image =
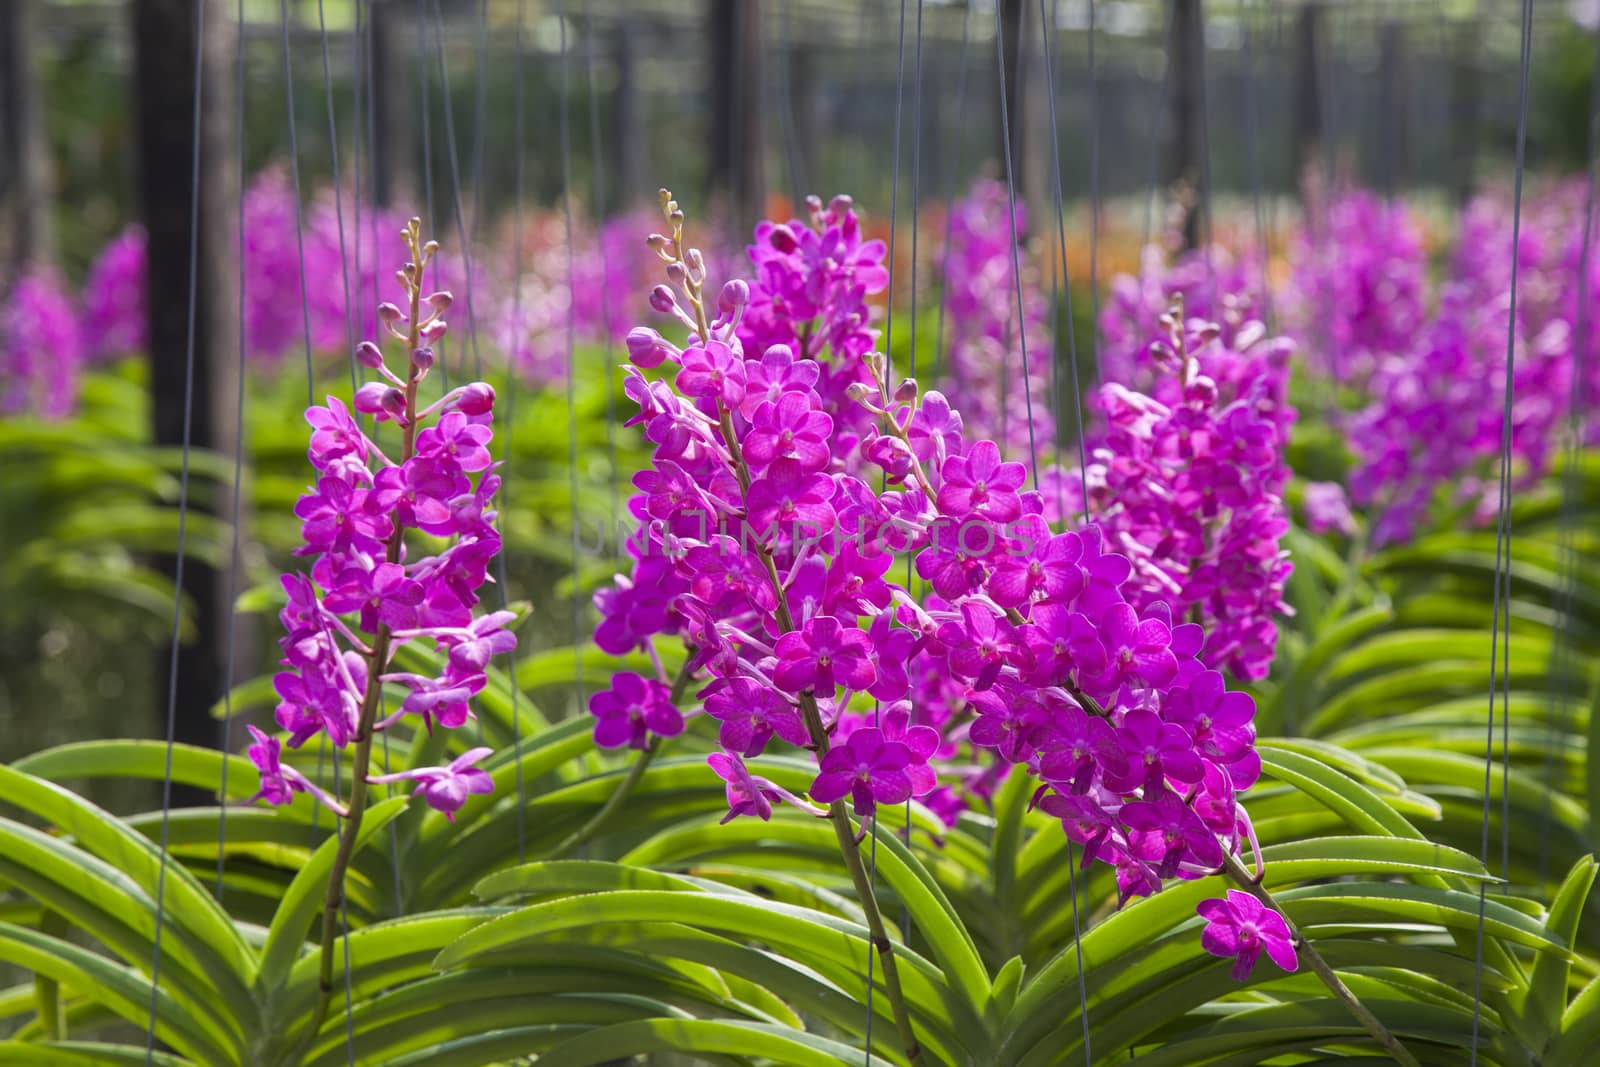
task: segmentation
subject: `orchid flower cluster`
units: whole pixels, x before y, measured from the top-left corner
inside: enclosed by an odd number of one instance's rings
[[[1412,539],[1426,525],[1431,508],[1447,490],[1457,503],[1474,503],[1476,520],[1488,521],[1498,509],[1498,480],[1491,471],[1501,446],[1511,289],[1510,265],[1504,255],[1484,254],[1484,249],[1511,249],[1511,207],[1497,198],[1484,195],[1465,210],[1459,246],[1437,295],[1437,311],[1376,361],[1366,385],[1367,402],[1347,423],[1355,464],[1349,478],[1352,498],[1375,513],[1370,540],[1378,547]],[[1575,375],[1576,284],[1582,242],[1581,200],[1570,186],[1527,202],[1518,243],[1517,315],[1512,328],[1512,450],[1515,484],[1526,485],[1548,473],[1568,409]],[[1593,406],[1594,397],[1580,391],[1580,402]]]
[[[355,391],[354,411],[399,426],[399,461],[387,456],[337,397],[306,411],[313,430],[308,456],[319,478],[296,505],[305,544],[297,553],[312,560],[309,574],[284,575],[283,670],[273,680],[280,699],[274,716],[294,749],[321,735],[339,749],[355,743],[357,775],[365,775],[373,734],[413,716],[427,729],[461,727],[472,715],[470,699],[484,687],[489,658],[515,648],[511,611],[473,615],[489,565],[501,547],[491,503],[501,482],[489,452],[495,393],[482,381],[459,386],[419,412],[416,394],[436,362],[435,347],[448,331],[442,314],[453,302],[449,292],[426,293],[425,271],[438,246],[420,240],[420,221],[413,219],[403,231],[411,258],[397,276],[407,296],[407,309],[385,302],[376,312],[387,333],[406,344],[406,375],[391,372],[379,345],[365,340],[355,353],[362,365],[380,376]],[[448,765],[362,778],[362,784],[412,780],[428,804],[452,818],[470,795],[492,791],[492,779],[476,765],[492,750],[477,746]],[[281,740],[250,727],[255,742],[247,753],[262,773],[260,798],[279,805],[304,791],[343,816],[343,805],[281,759]],[[445,658],[439,676],[391,670],[394,650],[413,641],[427,641]],[[406,534],[424,534],[439,551],[411,557]],[[397,710],[383,715],[384,684],[408,691]]]
[[[58,419],[70,414],[76,404],[79,390],[79,374],[84,352],[77,315],[70,294],[52,271],[32,269],[20,277],[6,296],[7,326],[0,340],[0,414],[29,413],[48,419]]]
[[[941,763],[966,748],[986,768],[962,781],[956,810],[1011,772],[1037,779],[1036,801],[1093,860],[1114,865],[1122,898],[1157,892],[1165,878],[1212,874],[1255,839],[1238,794],[1258,779],[1252,700],[1201,661],[1206,632],[1157,599],[1138,605],[1127,594],[1133,566],[1094,526],[1053,533],[1023,464],[1004,461],[993,439],[970,439],[945,396],[906,380],[891,388],[846,274],[876,271],[875,249],[850,244],[856,225],[847,200],[811,204],[812,227],[762,225],[751,253],[762,288],[730,280],[708,310],[700,258],[684,245],[681,209],[662,191],[670,234],[650,237],[671,282],[654,290],[651,305],[690,329],[685,348],[643,328],[630,335],[627,389],[654,454],[651,467],[635,476],[633,572],[597,594],[599,646],[617,654],[643,649],[656,660],[655,678],[624,671],[590,701],[599,745],[651,750],[686,728],[679,697],[696,681],[702,713],[717,721],[720,749],[708,761],[725,783],[730,814],[767,818],[777,802],[812,811],[846,802],[864,819],[882,805],[935,796]],[[754,774],[744,762],[767,751],[775,740],[814,754],[818,768],[806,799]],[[1232,437],[1208,431],[1253,471],[1273,464],[1271,424],[1246,408]],[[849,400],[874,421],[857,435],[840,433],[828,386],[843,376]],[[1220,463],[1199,463],[1190,483],[1201,497],[1210,471],[1224,494],[1245,491]],[[689,653],[678,680],[667,678],[656,642],[680,639]],[[895,562],[907,554],[922,584],[894,582]],[[1235,922],[1234,946],[1255,945]]]
[[[1098,317],[1098,363],[1102,381],[1119,383],[1167,402],[1176,399],[1175,380],[1150,354],[1150,345],[1162,343],[1167,333],[1162,324],[1174,297],[1181,297],[1188,316],[1219,325],[1225,343],[1239,326],[1258,318],[1262,296],[1258,264],[1217,244],[1172,255],[1161,244],[1150,244],[1141,252],[1139,276],[1119,275],[1112,279]]]
[[[1140,613],[1162,603],[1178,617],[1202,625],[1206,636],[1202,659],[1248,680],[1266,677],[1276,650],[1276,616],[1292,613],[1282,596],[1292,565],[1278,543],[1289,527],[1282,492],[1290,473],[1281,455],[1296,413],[1287,400],[1288,363],[1292,342],[1266,337],[1263,325],[1253,321],[1236,326],[1228,343],[1220,326],[1185,316],[1181,295],[1160,322],[1166,336],[1143,349],[1152,367],[1166,373],[1151,396],[1112,382],[1101,387],[1096,400],[1105,428],[1087,447],[1088,468],[1046,472],[1046,509],[1057,518],[1086,511],[1094,515],[1111,549],[1126,555],[1134,571],[1123,592]]]
[[[1313,205],[1312,216],[1296,237],[1292,251],[1293,276],[1283,304],[1299,335],[1318,339],[1307,355],[1320,371],[1340,382],[1365,382],[1385,355],[1406,351],[1425,323],[1427,255],[1418,224],[1407,207],[1399,201],[1389,201],[1369,191],[1354,190]]]
[[[1014,229],[1006,185],[986,178],[977,182],[967,196],[952,204],[945,264],[946,290],[942,298],[950,332],[946,370],[938,386],[947,394],[962,398],[964,423],[970,432],[995,439],[1007,456],[1028,457],[1030,439],[1047,443],[1055,439],[1055,423],[1050,413],[1048,369],[1052,360],[1047,323],[1050,307],[1032,272],[1024,269],[1022,319],[1018,320],[1013,243],[1023,241],[1026,230],[1025,208],[1017,204]],[[1025,340],[1028,360],[1022,360]]]

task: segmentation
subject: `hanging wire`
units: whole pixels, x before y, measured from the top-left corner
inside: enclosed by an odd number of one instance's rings
[[[1500,454],[1499,490],[1489,680],[1489,707],[1486,742],[1481,833],[1481,858],[1486,868],[1489,860],[1489,826],[1494,748],[1494,707],[1503,609],[1506,617],[1505,668],[1499,680],[1502,685],[1502,717],[1509,719],[1509,587],[1511,543],[1510,484],[1519,244],[1522,194],[1525,165],[1526,126],[1531,45],[1532,0],[1522,0],[1517,137],[1516,142],[1510,284]],[[1480,880],[1476,938],[1471,1063],[1478,1063],[1482,1006],[1482,976],[1484,957],[1486,886]],[[1504,746],[1506,761],[1502,766],[1502,880],[1509,876],[1509,743]]]
[[[1051,126],[1053,191],[1065,313],[1068,356],[1072,369],[1073,403],[1085,526],[1089,521],[1089,493],[1085,434],[1082,418],[1083,408],[1072,304],[1070,275],[1068,271],[1065,232],[1065,213],[1059,139],[1059,123],[1057,114],[1054,57],[1058,35],[1053,19],[1047,19],[1044,0],[1039,0],[1041,28],[1046,37],[1044,58],[1049,120]],[[1010,186],[1013,202],[1012,238],[1014,263],[1017,256],[1014,210],[1014,186]],[[1019,272],[1016,279],[1019,314],[1021,306],[1021,280]],[[1010,154],[1007,146],[1007,176],[1010,184]],[[1033,450],[1031,407],[1030,403],[1030,450]],[[1024,375],[1026,379],[1026,350],[1024,345]],[[1037,470],[1034,483],[1037,489]],[[1060,520],[1066,522],[1064,512]],[[1037,455],[1033,464],[1037,468]]]
[[[558,16],[560,27],[559,89],[559,133],[562,181],[562,202],[567,248],[567,283],[569,295],[566,328],[566,399],[568,430],[568,464],[573,585],[572,604],[573,617],[574,681],[578,707],[583,708],[585,701],[585,688],[582,658],[583,630],[583,600],[580,576],[581,560],[576,393],[577,372],[575,308],[571,299],[576,290],[575,235],[572,199],[572,152],[570,114],[569,50],[567,36],[568,13],[564,4]]]
[[[1587,161],[1583,232],[1574,296],[1576,301],[1566,443],[1563,465],[1557,548],[1561,580],[1556,603],[1557,617],[1560,621],[1552,657],[1552,673],[1558,679],[1559,716],[1547,720],[1542,780],[1547,784],[1559,781],[1555,763],[1558,729],[1565,727],[1574,702],[1572,675],[1576,664],[1573,632],[1576,591],[1579,580],[1580,558],[1576,541],[1580,446],[1586,428],[1582,394],[1590,358],[1590,258],[1592,249],[1596,187],[1600,172],[1597,168],[1597,144],[1600,140],[1600,29],[1595,30],[1596,55],[1592,73],[1587,132]],[[1549,859],[1549,834],[1541,835],[1538,856],[1538,885],[1546,884]],[[1555,788],[1545,789],[1542,804],[1545,826],[1550,820]]]
[[[429,234],[437,232],[433,172],[433,159],[430,110],[431,104],[431,79],[427,60],[425,0],[415,0],[414,19],[416,34],[416,67],[420,97],[420,122],[422,146],[421,162],[424,184],[424,196],[427,226]],[[445,348],[442,337],[437,345],[435,369],[439,372],[443,389],[448,390],[448,374]],[[435,256],[432,262],[435,289],[440,288],[440,257]],[[447,90],[444,97],[445,110],[448,114],[449,103]]]
[[[1024,308],[1019,243],[1017,229],[1016,186],[1012,156],[1010,119],[1004,90],[1005,78],[1004,37],[1001,4],[995,6],[997,69],[999,79],[1002,144],[1008,196],[1008,214],[1011,244],[1011,255],[1016,302],[1015,307],[1021,362],[1033,487],[1038,489],[1038,469],[1026,335],[1026,318]],[[1018,64],[1020,68],[1025,49],[1018,43]],[[1023,83],[1019,70],[1017,80],[1019,91]],[[1002,405],[1003,414],[1007,405]]]
[[[966,106],[971,4],[967,3],[962,8],[962,33],[958,69],[957,87],[954,160],[946,176],[944,203],[946,213],[939,279],[940,297],[935,338],[934,358],[930,374],[930,383],[936,383],[942,368],[944,349],[944,325],[949,287],[948,282],[948,270],[953,227],[955,190],[962,164],[965,144],[964,123]]]
[[[352,299],[346,248],[338,134],[335,113],[333,88],[324,0],[318,0],[318,20],[330,148],[331,172],[334,195],[341,275],[346,315],[346,345],[350,372],[352,391],[357,387],[359,375],[355,352],[355,308]]]
[[[522,324],[525,169],[525,73],[528,65],[525,58],[523,33],[526,0],[517,0],[514,39],[515,71],[515,178],[513,228],[513,333],[509,348],[515,349],[518,339],[515,332]],[[521,757],[522,734],[520,707],[520,685],[517,680],[517,649],[513,648],[507,655],[510,678],[516,793],[515,816],[519,864],[526,862],[526,825],[524,769]],[[515,424],[518,369],[509,360],[505,382],[505,416],[502,438],[508,469],[515,470],[512,430]],[[495,557],[502,609],[507,608],[509,595],[505,555],[503,551]],[[506,482],[502,481],[499,493],[501,510],[507,507]]]
[[[151,964],[151,988],[146,1031],[145,1064],[150,1067],[154,1057],[160,985],[160,966],[166,913],[164,896],[169,856],[178,677],[182,616],[193,415],[197,314],[198,249],[204,70],[204,4],[195,4],[194,103],[192,118],[192,138],[183,422],[174,573],[174,597],[169,656],[161,820]]]
[[[379,291],[379,265],[381,261],[378,240],[379,215],[378,194],[378,173],[383,161],[378,158],[376,113],[377,101],[376,69],[379,58],[376,53],[377,12],[371,8],[372,0],[357,0],[358,35],[360,31],[359,13],[364,3],[367,8],[367,36],[363,37],[368,56],[357,83],[364,81],[367,110],[365,118],[370,202],[369,223],[372,248],[372,294],[375,299]],[[405,914],[397,826],[392,820],[386,828],[389,840],[394,914],[398,917]],[[388,731],[380,734],[384,774],[393,771]],[[361,199],[359,183],[355,199],[357,214],[357,276],[360,277],[360,229],[359,214]],[[379,714],[387,718],[387,705],[380,699]],[[358,104],[356,115],[357,127],[361,128],[361,112]],[[387,795],[392,796],[398,790],[387,786]],[[358,43],[357,54],[361,54],[363,46]],[[373,425],[375,434],[379,425],[375,421]]]
[[[1059,259],[1066,314],[1069,356],[1072,366],[1073,392],[1073,411],[1083,495],[1083,520],[1086,527],[1089,523],[1089,495],[1083,414],[1065,240],[1065,215],[1060,158],[1060,130],[1056,109],[1055,53],[1059,37],[1059,0],[1051,6],[1054,17],[1047,20],[1044,0],[1039,0],[1041,27],[1044,37],[1044,58],[1051,139],[1054,203],[1056,213]],[[1080,904],[1076,879],[1077,863],[1072,841],[1068,840],[1069,893],[1072,901],[1074,954],[1077,967],[1080,1017],[1085,1064],[1092,1062],[1090,1027],[1082,952]],[[1058,498],[1059,522],[1066,523],[1065,509]],[[1021,302],[1021,281],[1019,273],[1017,280],[1019,309]],[[1017,237],[1013,220],[1013,253],[1015,257]],[[1059,492],[1064,493],[1064,478],[1058,478]],[[1058,403],[1058,392],[1052,389],[1053,406]],[[1098,117],[1096,112],[1092,117],[1097,137]],[[1057,464],[1059,468],[1059,428],[1057,434]],[[1052,271],[1052,289],[1056,285],[1054,265]],[[1097,206],[1091,203],[1091,215],[1095,215]],[[1030,412],[1030,449],[1032,444]],[[1037,469],[1037,455],[1032,459]]]
[[[488,41],[488,0],[480,0],[478,7],[478,32],[476,44],[473,163],[473,213],[470,231],[470,244],[463,247],[463,253],[479,248],[479,228],[483,213],[483,192],[485,184],[484,157],[487,128],[487,96],[490,56]],[[474,376],[482,378],[481,366],[475,354]]]
[[[901,148],[901,133],[904,92],[905,41],[906,23],[905,0],[900,0],[899,13],[893,143],[893,157],[889,225],[890,230],[888,254],[889,270],[885,341],[884,378],[882,386],[882,402],[888,406],[891,396],[896,250]],[[870,1067],[872,1056],[871,1043],[873,1016],[875,953],[868,952],[867,958],[865,1010],[866,1016],[864,1041],[867,1063]],[[878,819],[875,811],[868,816],[870,840],[868,877],[870,885],[876,885]],[[874,700],[873,725],[878,728],[880,720],[880,703]],[[919,16],[922,3],[918,0]]]
[[[481,377],[481,360],[473,295],[473,262],[463,215],[460,171],[449,74],[444,45],[444,32],[439,0],[433,0],[432,5],[437,61],[440,75],[448,161],[452,185],[452,206],[464,271],[463,283],[468,324],[468,342],[473,362],[473,377]],[[481,721],[479,727],[481,738]]]
[[[1087,53],[1089,93],[1090,134],[1089,151],[1089,193],[1090,213],[1089,236],[1089,279],[1090,323],[1089,341],[1095,382],[1101,382],[1101,371],[1098,332],[1099,314],[1099,239],[1101,204],[1100,172],[1101,122],[1098,74],[1096,59],[1097,7],[1095,0],[1088,0]],[[1068,323],[1069,336],[1076,332],[1069,314]],[[1052,81],[1050,89],[1052,104],[1056,90]],[[1058,26],[1052,28],[1052,40],[1057,35]]]
[[[296,238],[302,302],[302,318],[308,407],[315,404],[309,305],[305,265],[303,206],[301,196],[301,188],[290,37],[289,31],[288,0],[280,0],[281,47],[288,135],[290,144],[290,166],[295,207]]]
[[[1248,164],[1251,184],[1254,225],[1259,261],[1259,298],[1261,302],[1262,322],[1270,327],[1272,316],[1269,272],[1270,246],[1263,207],[1263,175],[1260,145],[1260,119],[1256,69],[1254,59],[1255,50],[1251,30],[1250,7],[1240,14],[1243,31],[1241,51],[1244,58],[1244,81]]]
[[[1194,0],[1196,25],[1192,40],[1188,42],[1193,48],[1199,123],[1200,150],[1200,207],[1203,224],[1200,228],[1207,279],[1208,294],[1213,308],[1218,304],[1217,282],[1214,257],[1215,244],[1209,112],[1206,67],[1207,48],[1204,31],[1204,0]]]
[[[608,527],[601,540],[602,552],[609,537],[618,527],[622,507],[619,486],[620,470],[615,432],[617,423],[614,363],[614,340],[611,329],[611,313],[610,264],[602,227],[605,210],[605,172],[603,161],[598,87],[594,59],[596,48],[593,17],[585,1],[585,64],[592,171],[593,201],[591,212],[596,228],[595,239],[601,278],[598,296],[600,307],[607,456],[610,473]]]
[[[783,44],[778,71],[779,113],[784,140],[785,154],[793,196],[793,211],[798,214],[804,201],[806,188],[797,149],[796,122],[792,77],[794,37],[791,19],[793,0],[779,0],[780,34]]]
[[[238,171],[241,189],[237,207],[237,333],[238,359],[235,404],[234,466],[230,508],[231,530],[229,574],[226,599],[229,615],[224,654],[223,716],[218,729],[218,748],[223,754],[219,786],[217,854],[214,895],[220,904],[224,899],[228,798],[231,741],[232,705],[237,629],[233,607],[237,598],[242,524],[241,515],[244,408],[244,385],[246,376],[244,303],[246,290],[244,224],[242,185],[245,166],[244,138],[240,136],[237,153]],[[244,129],[245,77],[246,62],[243,0],[236,0],[236,117],[240,129]]]

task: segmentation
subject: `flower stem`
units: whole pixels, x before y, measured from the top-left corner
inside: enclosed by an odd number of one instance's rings
[[[352,791],[324,901],[320,947],[319,996],[307,1039],[314,1038],[325,1020],[333,997],[334,945],[337,938],[346,877],[364,817],[369,797],[368,782],[377,713],[382,693],[381,676],[386,668],[390,654],[391,636],[389,626],[380,624],[372,649],[367,672],[368,681],[358,719],[352,763]],[[405,392],[405,417],[402,429],[402,464],[412,457],[415,445],[417,389],[424,372],[415,365],[414,354],[420,346],[419,318],[424,270],[432,253],[421,245],[419,223],[413,219],[405,231],[412,259],[408,273],[409,323],[406,341],[410,366]],[[401,561],[404,530],[397,521],[386,547],[386,560],[392,563]]]
[[[884,984],[908,1061],[916,1065],[923,1065],[922,1050],[913,1028],[900,983],[896,958],[876,898],[874,886],[862,861],[856,838],[856,830],[844,801],[840,800],[829,805],[829,816],[833,823],[841,854],[851,878],[868,925],[872,945],[881,960]],[[781,634],[796,630],[787,602],[784,586],[769,545],[758,544],[755,549],[764,566],[776,599],[775,612]],[[818,761],[829,751],[829,742],[814,695],[809,691],[799,693],[799,704]],[[748,493],[751,477],[741,451],[730,413],[724,406],[719,408],[719,426],[743,492]]]
[[[1342,980],[1299,929],[1270,892],[1255,879],[1236,856],[1226,851],[1223,872],[1244,890],[1264,905],[1281,915],[1313,972],[1388,1054],[1405,1067],[1420,1067],[1419,1061],[1370,1010]]]
[[[895,1022],[909,1062],[919,1065],[923,1063],[922,1049],[914,1031],[899,979],[897,960],[878,905],[873,884],[863,863],[856,837],[856,830],[844,801],[840,800],[829,805],[829,816],[833,824],[841,853],[863,909],[873,946],[881,961],[884,984],[889,998]],[[800,701],[803,717],[819,757],[828,751],[829,745],[818,707],[811,693],[802,692]]]

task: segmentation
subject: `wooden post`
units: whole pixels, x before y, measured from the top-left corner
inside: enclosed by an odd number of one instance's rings
[[[234,115],[229,72],[234,26],[221,0],[135,0],[132,9],[140,190],[148,239],[149,343],[154,440],[161,446],[183,447],[190,333],[189,279],[193,193],[199,192],[193,325],[193,395],[189,448],[225,451],[233,444],[236,403],[235,280],[231,243],[237,179],[228,132]],[[232,606],[225,603],[226,575],[192,555],[184,563],[183,589],[195,624],[192,639],[178,648],[176,680],[176,741],[214,747],[219,733],[209,709],[222,694],[225,641]],[[199,180],[193,178],[196,25],[197,5],[204,5],[204,55]],[[189,507],[215,514],[226,507],[231,491],[190,475]],[[166,708],[170,645],[158,654],[159,706]],[[215,799],[199,790],[174,791],[175,804],[207,803]],[[169,577],[176,572],[176,560],[170,556],[159,562]]]
[[[53,258],[50,193],[51,163],[33,60],[34,45],[32,32],[34,0],[5,0],[0,5],[0,155],[0,203],[7,208],[5,228],[12,234],[9,243],[0,240],[6,267],[0,270],[0,292],[14,280],[9,273],[32,261],[47,262]]]
[[[1170,148],[1167,156],[1168,182],[1184,188],[1188,202],[1182,232],[1185,248],[1197,248],[1200,242],[1200,212],[1196,194],[1204,175],[1200,153],[1203,147],[1203,63],[1205,46],[1201,0],[1174,0],[1170,88],[1171,96]]]
[[[709,63],[711,102],[710,159],[712,192],[727,197],[737,233],[745,234],[760,216],[765,190],[762,127],[763,106],[760,7],[758,0],[710,0],[708,11],[711,51]]]
[[[1321,96],[1321,42],[1324,11],[1320,3],[1307,3],[1298,14],[1296,28],[1296,44],[1293,142],[1295,151],[1294,162],[1297,180],[1303,188],[1322,147],[1323,131]]]

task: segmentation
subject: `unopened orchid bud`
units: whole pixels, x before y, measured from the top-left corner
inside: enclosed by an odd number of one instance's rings
[[[446,334],[448,327],[444,320],[437,318],[419,328],[418,335],[424,341],[430,343],[436,342]]]
[[[893,398],[896,403],[910,404],[915,402],[919,392],[919,387],[916,379],[908,377],[902,380],[896,388]]]
[[[426,256],[430,257],[437,253],[439,246],[437,241],[430,240],[423,246],[423,251]]]
[[[412,366],[416,369],[425,372],[432,369],[436,361],[436,356],[433,348],[424,346],[413,351],[411,359]]]
[[[780,225],[772,228],[768,235],[768,243],[777,251],[783,254],[792,253],[798,246],[798,242],[792,230],[788,226]]]
[[[836,221],[842,218],[853,209],[853,198],[848,195],[841,194],[836,196],[829,202],[828,211],[831,220]]]
[[[676,285],[683,285],[687,278],[687,270],[682,262],[675,261],[666,265],[665,271],[669,281]]]
[[[681,352],[657,331],[646,327],[638,327],[631,330],[626,337],[626,344],[631,362],[641,369],[650,369],[658,366],[668,358],[675,360],[681,358]]]
[[[748,283],[741,279],[733,279],[724,284],[718,296],[718,309],[721,313],[731,315],[744,308],[748,302],[750,294]]]
[[[704,258],[699,248],[688,248],[683,256],[692,277],[698,282],[703,280],[705,270]]]
[[[355,353],[358,361],[364,366],[370,369],[376,369],[384,365],[384,359],[381,349],[371,341],[362,341],[357,347]]]
[[[381,382],[370,382],[361,386],[354,394],[353,401],[355,409],[362,413],[372,415],[381,415],[385,413],[385,398],[387,394],[398,391],[394,387]],[[402,412],[404,400],[403,394],[401,394]]]
[[[1216,383],[1210,378],[1204,375],[1196,375],[1185,387],[1184,392],[1185,400],[1190,403],[1201,406],[1211,405],[1216,401],[1218,394]]]
[[[471,416],[486,414],[492,410],[495,400],[495,392],[489,384],[484,382],[473,382],[462,388],[456,405],[460,411]]]
[[[1217,324],[1208,322],[1200,325],[1196,332],[1199,340],[1203,344],[1212,342],[1221,336],[1221,329]]]
[[[404,318],[402,311],[393,303],[385,302],[378,305],[377,312],[380,321],[386,324],[393,324],[400,321]]]
[[[670,289],[664,285],[657,285],[652,290],[649,297],[649,304],[652,309],[661,313],[672,313],[677,307],[676,299]]]
[[[424,299],[437,311],[442,312],[448,309],[453,303],[453,294],[445,289],[432,293]]]
[[[877,397],[878,391],[875,386],[862,382],[850,383],[846,390],[848,398],[858,403],[869,403]]]

